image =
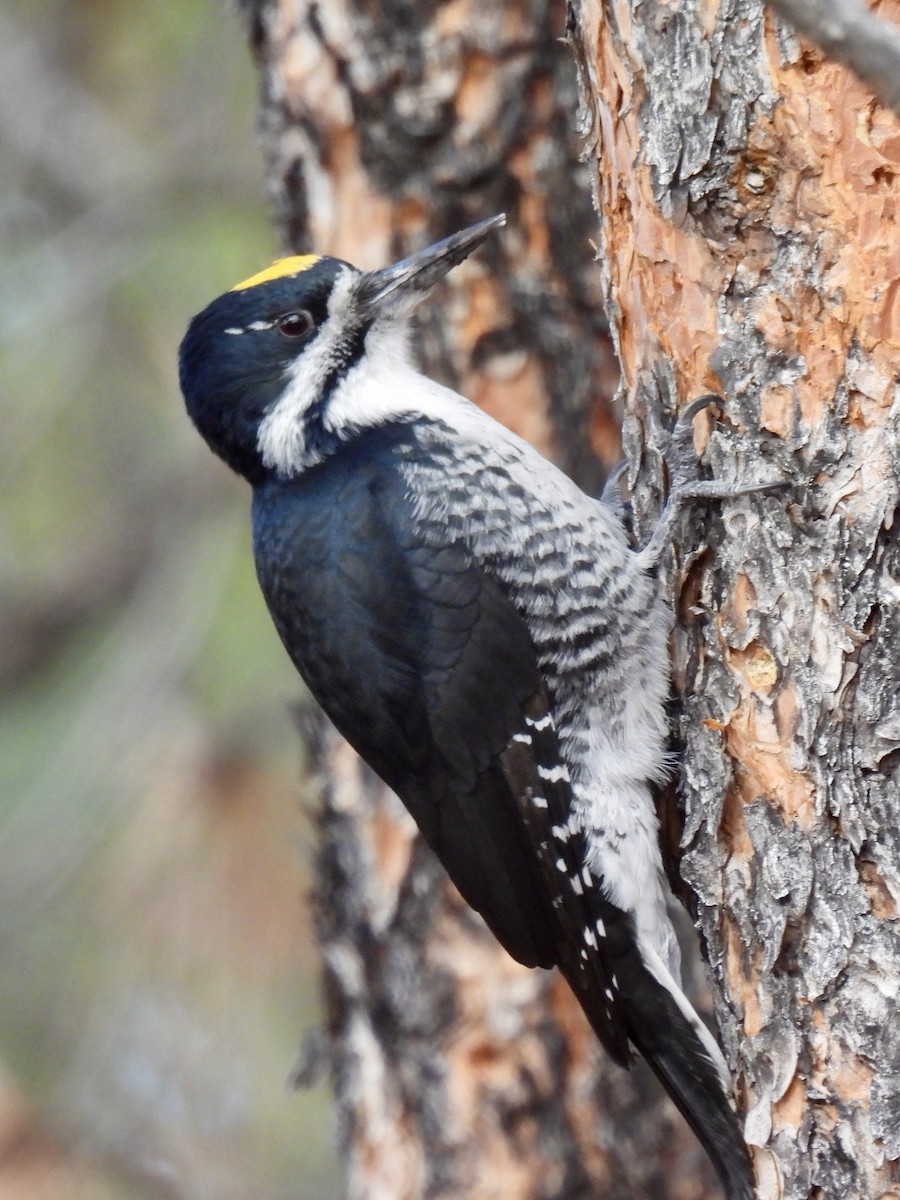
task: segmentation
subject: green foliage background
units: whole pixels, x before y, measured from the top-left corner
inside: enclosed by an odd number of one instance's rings
[[[11,0],[0,13],[0,536],[0,1188],[3,1197],[326,1197],[335,1192],[327,1099],[320,1090],[292,1092],[287,1083],[304,1031],[316,1023],[315,966],[304,902],[311,833],[300,792],[301,763],[289,709],[300,690],[272,631],[251,573],[247,490],[213,459],[186,421],[177,385],[176,350],[188,318],[217,293],[260,267],[276,253],[254,130],[256,78],[239,18],[222,0]],[[34,1185],[34,1163],[44,1165],[45,1190]]]

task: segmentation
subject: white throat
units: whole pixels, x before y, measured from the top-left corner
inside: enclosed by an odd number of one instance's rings
[[[401,317],[374,325],[368,333],[362,357],[335,386],[319,416],[322,430],[344,441],[366,429],[421,415],[445,420],[454,427],[460,423],[460,410],[472,407],[461,396],[423,376],[412,363],[408,323]],[[284,477],[293,477],[321,461],[325,455],[308,441],[311,416],[341,358],[341,340],[347,328],[344,319],[354,278],[348,270],[336,283],[329,306],[329,319],[319,336],[289,369],[285,390],[260,425],[257,443],[264,465]]]

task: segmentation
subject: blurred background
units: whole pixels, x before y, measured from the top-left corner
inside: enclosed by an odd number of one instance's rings
[[[322,1088],[294,1091],[289,1082],[304,1036],[318,1022],[315,955],[306,907],[312,827],[293,712],[300,688],[266,616],[252,573],[247,489],[214,460],[186,421],[176,379],[176,350],[187,320],[213,296],[269,261],[276,253],[254,129],[256,77],[239,18],[226,0],[67,0],[7,0],[0,12],[0,506],[0,1197],[4,1200],[127,1197],[326,1198],[337,1194],[329,1100]]]

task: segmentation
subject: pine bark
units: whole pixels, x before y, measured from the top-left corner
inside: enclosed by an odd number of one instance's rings
[[[667,426],[684,401],[711,390],[722,395],[721,408],[696,420],[704,463],[716,478],[751,481],[782,475],[791,489],[695,509],[674,549],[669,574],[679,620],[673,645],[683,761],[682,875],[692,889],[717,987],[717,1013],[730,1057],[739,1064],[738,1089],[764,1198],[872,1198],[898,1195],[900,1147],[900,1025],[896,1018],[900,968],[897,905],[900,898],[900,633],[897,538],[900,317],[900,252],[896,233],[900,122],[842,67],[830,63],[754,0],[657,6],[622,0],[583,0],[575,28],[602,229],[601,278],[622,367],[628,410],[625,439],[633,466],[637,523],[646,530],[658,510]],[[879,15],[898,20],[898,5],[884,3]]]

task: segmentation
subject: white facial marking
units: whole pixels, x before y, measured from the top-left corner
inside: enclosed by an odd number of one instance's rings
[[[244,333],[246,331],[242,328],[234,327],[229,327],[224,330],[224,332],[229,335],[239,335]]]
[[[323,428],[348,441],[356,432],[420,414],[445,422],[464,438],[468,435],[476,443],[493,434],[493,423],[469,401],[418,372],[410,361],[408,324],[400,318],[373,325],[366,338],[365,354],[337,383],[322,414]],[[306,446],[306,416],[320,398],[328,378],[343,358],[342,344],[352,332],[350,317],[356,273],[345,267],[335,281],[329,301],[329,315],[315,337],[288,368],[283,393],[259,426],[258,446],[264,465],[290,478],[321,460],[322,455]]]
[[[365,355],[348,373],[335,390],[325,417],[326,426],[335,431],[356,430],[378,425],[411,412],[419,412],[427,405],[430,388],[435,386],[411,366],[408,325],[400,318],[373,325],[367,337]]]
[[[328,317],[317,335],[287,369],[285,390],[260,425],[257,444],[264,464],[289,477],[311,464],[306,454],[304,434],[304,417],[319,397],[336,361],[339,344],[346,331],[346,315],[350,305],[355,273],[345,267],[336,278],[328,303]]]

